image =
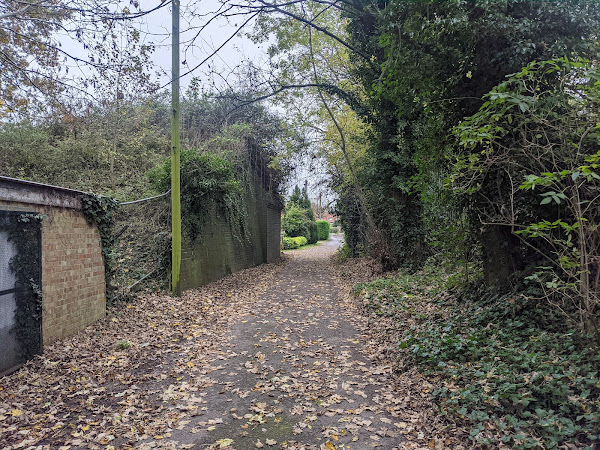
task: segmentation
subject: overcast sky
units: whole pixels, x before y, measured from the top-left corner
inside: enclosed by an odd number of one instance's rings
[[[218,12],[220,4],[217,0],[181,0],[180,27],[181,71],[182,75],[198,65],[225,43],[243,22],[241,18],[226,18],[220,17],[213,21],[203,30],[199,32],[199,27],[203,25]],[[224,77],[231,72],[244,60],[251,60],[258,64],[266,58],[264,48],[256,45],[244,37],[244,33],[250,31],[253,24],[251,22],[208,61],[188,75],[183,76],[181,80],[182,89],[186,88],[192,77],[200,77],[208,86],[211,82],[220,83],[220,77],[206,76],[210,72],[209,67],[218,72]],[[161,84],[166,84],[170,79],[171,65],[171,6],[146,16],[141,26],[148,39],[154,42],[156,50],[152,58],[158,70],[164,74],[160,78]],[[189,42],[193,38],[193,45]]]
[[[266,59],[265,46],[257,46],[243,35],[252,29],[253,22],[248,23],[236,36],[219,49],[236,31],[245,19],[219,17],[209,23],[203,30],[198,29],[215,16],[221,4],[216,0],[181,0],[180,27],[180,59],[181,87],[183,93],[193,77],[199,77],[208,90],[212,83],[222,84],[224,78],[245,60],[250,60],[261,66]],[[153,43],[155,50],[151,58],[155,67],[148,72],[167,89],[171,79],[172,37],[171,13],[172,9],[169,1],[163,7],[127,24],[140,31],[142,40],[148,44]],[[58,34],[64,52],[87,61],[87,51],[68,34]],[[69,58],[64,64],[69,67],[69,74],[75,77],[89,75],[91,68],[85,64]],[[150,10],[159,5],[161,0],[150,0],[142,5],[145,10]],[[216,54],[190,74],[183,75],[197,66],[218,49]],[[121,7],[130,5],[128,0],[121,3]],[[216,71],[217,75],[208,73]]]
[[[181,74],[188,72],[207,58],[233,35],[246,18],[217,18],[201,31],[198,29],[219,11],[220,3],[216,0],[181,0],[180,28],[181,32],[180,45]],[[236,67],[246,60],[252,61],[259,66],[267,65],[266,45],[258,46],[243,35],[253,28],[251,22],[210,59],[191,73],[183,76],[180,81],[183,94],[194,76],[201,80],[201,84],[206,91],[212,91],[213,83],[220,87],[224,85],[224,78],[234,83],[235,78],[230,76]],[[165,90],[170,90],[172,49],[171,42],[171,8],[170,4],[143,17],[134,26],[139,29],[145,42],[154,44],[155,51],[151,58],[155,66],[150,72]],[[309,193],[311,200],[316,201],[321,190],[325,196],[322,202],[327,203],[326,189],[317,186],[318,182],[323,179],[323,169],[317,161],[309,160],[299,164],[291,177],[288,195],[296,184],[303,186],[306,179],[309,183]],[[77,55],[85,57],[85,53],[79,44],[65,37],[63,48]],[[79,71],[84,73],[90,68],[73,64],[71,73]],[[153,0],[143,5],[146,10],[160,4],[160,0]],[[190,46],[190,40],[195,36],[194,43]],[[129,4],[128,0],[123,5]]]

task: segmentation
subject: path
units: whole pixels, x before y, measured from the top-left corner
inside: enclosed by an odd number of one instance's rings
[[[233,439],[232,447],[241,450],[263,448],[278,448],[285,442],[288,448],[319,448],[360,449],[380,447],[386,449],[397,448],[402,441],[393,425],[395,421],[382,403],[386,397],[386,368],[372,366],[359,351],[362,336],[350,319],[352,314],[337,302],[338,290],[332,279],[329,258],[338,245],[337,238],[317,247],[296,251],[277,281],[256,302],[252,311],[229,330],[225,341],[219,351],[221,355],[211,366],[219,374],[212,377],[214,382],[205,399],[209,407],[207,417],[202,420],[208,427],[193,435],[187,428],[174,434],[175,440],[197,444],[197,448],[204,448],[216,442]],[[211,419],[219,423],[210,428]]]
[[[0,380],[0,442],[7,448],[126,448],[230,448],[242,450],[259,448],[332,449],[404,448],[402,432],[408,425],[398,417],[398,404],[406,407],[390,386],[389,365],[378,366],[370,360],[355,309],[338,297],[339,289],[331,276],[330,257],[340,243],[334,239],[316,247],[292,252],[285,265],[251,269],[196,291],[189,291],[181,300],[149,295],[73,338],[59,342],[46,350],[45,355],[12,376]]]

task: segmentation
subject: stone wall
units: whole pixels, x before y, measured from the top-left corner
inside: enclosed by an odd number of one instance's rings
[[[182,290],[198,287],[237,271],[264,263],[274,262],[280,258],[281,203],[277,195],[266,191],[256,180],[252,186],[247,186],[245,196],[248,216],[247,223],[249,232],[247,236],[242,237],[232,229],[223,215],[218,211],[210,211],[210,222],[205,226],[203,231],[193,242],[184,236],[182,246],[182,258],[180,284]]]
[[[100,239],[97,228],[87,223],[81,210],[81,192],[0,177],[0,210],[32,212],[44,215],[42,226],[42,287],[43,301],[42,336],[44,345],[50,344],[60,338],[74,334],[105,315],[106,308],[104,267]]]

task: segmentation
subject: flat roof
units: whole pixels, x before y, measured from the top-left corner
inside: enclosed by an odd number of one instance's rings
[[[81,209],[81,197],[86,192],[31,181],[8,177],[0,176],[0,199],[9,202],[40,205],[61,207],[75,209]]]
[[[48,188],[61,191],[80,195],[81,194],[86,194],[86,192],[75,190],[68,188],[57,186],[41,183],[15,178],[8,177],[0,175],[0,181],[4,181],[26,185],[34,186],[42,188]]]

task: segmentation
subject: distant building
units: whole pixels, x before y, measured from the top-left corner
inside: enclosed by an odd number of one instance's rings
[[[338,222],[338,217],[326,211],[323,211],[321,215],[321,219],[319,220],[325,220],[329,222],[329,223],[333,225],[337,220]]]

